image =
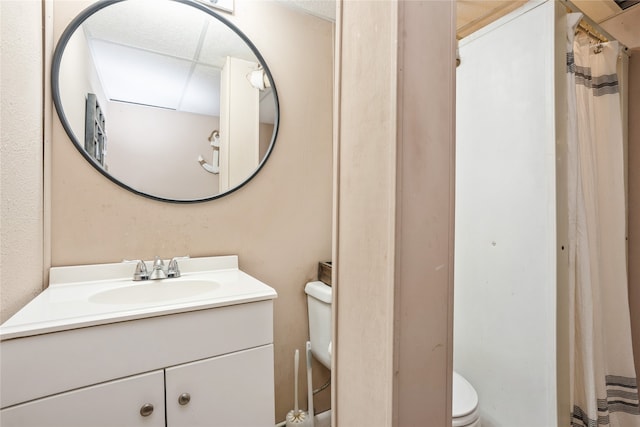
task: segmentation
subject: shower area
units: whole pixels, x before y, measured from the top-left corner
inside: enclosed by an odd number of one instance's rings
[[[626,220],[626,70],[629,58],[622,45],[608,38],[569,2],[548,0],[533,1],[459,42],[461,64],[457,69],[455,293],[454,300],[454,370],[466,377],[478,392],[482,427],[639,426],[637,385],[632,352],[627,289]]]

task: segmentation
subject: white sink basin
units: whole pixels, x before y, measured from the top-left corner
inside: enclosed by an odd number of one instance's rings
[[[219,283],[211,281],[196,280],[166,279],[158,281],[141,281],[129,286],[103,291],[95,294],[87,298],[89,302],[101,304],[115,304],[119,305],[126,304],[156,303],[190,298],[198,295],[213,291],[220,287]]]
[[[97,325],[199,310],[273,299],[277,297],[275,290],[239,269],[237,256],[222,256],[184,259],[180,261],[181,277],[160,280],[132,281],[135,265],[131,263],[99,264],[84,266],[52,267],[50,271],[50,282],[48,287],[21,310],[0,326],[0,341],[9,339]],[[148,261],[147,269],[151,268],[152,262]]]

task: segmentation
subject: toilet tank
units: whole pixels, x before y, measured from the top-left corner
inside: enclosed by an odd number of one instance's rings
[[[316,281],[305,284],[305,291],[307,295],[310,340],[311,344],[311,350],[314,357],[330,370],[331,368],[331,359],[330,350],[332,325],[331,320],[332,288],[322,282]]]

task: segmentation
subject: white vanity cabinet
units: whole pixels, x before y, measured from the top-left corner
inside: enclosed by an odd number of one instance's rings
[[[274,426],[273,377],[273,346],[269,345],[166,369],[166,411],[168,427],[224,427],[237,426],[252,427],[263,426]]]
[[[187,258],[181,261],[182,277],[148,282],[131,281],[134,265],[124,263],[87,266],[53,267],[50,272],[50,286],[0,327],[0,426],[5,427],[180,427],[272,427],[275,422],[273,329],[273,301],[277,296],[275,290],[238,269],[238,256]]]
[[[248,303],[102,325],[2,341],[2,370],[0,378],[2,407],[0,421],[1,427],[98,427],[177,426],[272,427],[275,421],[273,336],[272,329],[272,300]],[[153,405],[153,411],[144,417],[143,405]]]
[[[144,426],[149,427],[165,427],[164,390],[164,374],[162,370],[150,373],[105,383],[40,399],[1,410],[0,420],[3,427],[107,427],[123,426],[132,427]],[[142,417],[141,412],[147,414]]]
[[[2,410],[0,419],[3,427],[143,427],[164,427],[166,422],[166,427],[241,427],[272,426],[274,417],[273,396],[273,345],[268,345],[229,354],[84,388],[44,398]]]

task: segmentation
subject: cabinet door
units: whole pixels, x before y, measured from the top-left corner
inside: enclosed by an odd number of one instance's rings
[[[5,427],[114,427],[119,426],[135,427],[139,426],[152,427],[160,427],[165,425],[164,391],[164,379],[163,370],[149,373],[79,389],[7,408],[0,411],[0,426]],[[153,405],[153,410],[148,406],[142,411],[142,406]],[[141,411],[147,415],[143,416]]]
[[[167,427],[194,427],[198,426],[217,427],[272,427],[275,423],[274,396],[273,345],[268,345],[166,369]]]

